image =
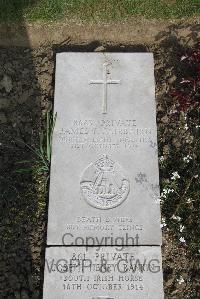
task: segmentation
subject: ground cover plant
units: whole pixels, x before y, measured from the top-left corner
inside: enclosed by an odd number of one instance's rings
[[[160,108],[158,126],[158,132],[160,173],[161,195],[162,225],[165,255],[163,255],[165,286],[165,292],[168,298],[179,298],[179,292],[187,292],[186,298],[198,298],[198,267],[200,238],[199,229],[200,224],[199,215],[200,200],[199,177],[199,155],[200,151],[199,142],[199,132],[200,126],[199,122],[200,78],[200,47],[199,43],[191,47],[186,46],[178,49],[176,56],[178,60],[175,70],[176,71],[170,79],[170,83],[165,96],[165,100],[161,105],[165,105],[164,111]]]
[[[106,21],[115,20],[124,20],[136,16],[143,16],[147,18],[176,18],[191,17],[198,14],[200,10],[200,4],[198,0],[149,0],[109,0],[62,0],[24,0],[12,1],[0,0],[0,21],[16,21],[24,18],[30,21],[41,20],[54,20],[62,18],[72,19],[73,18],[83,20],[101,21],[102,20]]]
[[[165,135],[165,127],[164,123],[159,127],[163,135],[160,141],[160,145],[162,149],[160,157],[161,183],[162,188],[161,199],[163,218],[163,226],[170,226],[179,241],[186,245],[191,252],[198,254],[200,239],[198,231],[200,225],[199,214],[200,198],[199,179],[199,154],[200,150],[199,145],[199,130],[200,126],[199,121],[200,85],[200,44],[198,43],[193,48],[186,49],[179,58],[182,71],[177,79],[176,86],[172,85],[168,95],[171,97],[171,104],[168,114],[169,121],[168,128],[172,130],[170,135]]]

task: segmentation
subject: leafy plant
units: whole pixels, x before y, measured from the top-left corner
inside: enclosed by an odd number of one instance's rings
[[[160,123],[159,126],[161,135],[160,140],[160,161],[161,191],[161,204],[163,219],[162,228],[167,232],[173,233],[177,240],[179,245],[182,244],[190,255],[198,254],[200,240],[198,231],[199,223],[199,146],[199,102],[200,97],[199,93],[200,81],[200,44],[196,44],[193,48],[185,50],[180,58],[182,66],[181,71],[177,80],[173,85],[173,89],[170,94],[172,98],[167,129],[165,124]]]
[[[24,145],[32,152],[33,156],[33,160],[23,160],[16,163],[22,165],[27,165],[27,168],[20,168],[15,171],[19,173],[32,172],[32,171],[37,174],[43,174],[49,178],[50,167],[51,159],[52,147],[52,143],[53,133],[57,117],[57,114],[53,115],[48,112],[47,111],[46,118],[46,125],[45,129],[40,135],[40,137],[39,148],[36,148],[27,144]],[[31,167],[28,166],[31,165]]]
[[[197,43],[193,49],[191,49],[187,50],[183,56],[181,58],[181,62],[185,64],[184,65],[185,69],[187,69],[190,75],[185,78],[182,78],[181,82],[180,83],[181,87],[179,90],[175,89],[171,92],[172,97],[177,101],[178,105],[178,107],[177,107],[179,111],[187,112],[190,107],[193,106],[198,106],[199,104],[199,100],[200,96],[199,92],[200,84],[200,43]]]

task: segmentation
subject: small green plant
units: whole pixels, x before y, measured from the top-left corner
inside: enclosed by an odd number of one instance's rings
[[[33,172],[36,174],[42,174],[46,176],[48,181],[49,176],[51,159],[52,147],[52,143],[53,133],[56,121],[57,115],[56,113],[53,117],[53,115],[49,112],[47,112],[46,117],[46,124],[45,129],[40,135],[40,139],[39,146],[40,147],[36,148],[27,144],[24,145],[31,151],[33,155],[33,159],[31,160],[23,160],[16,163],[22,165],[27,165],[27,167],[20,168],[16,170],[16,172],[21,173]]]

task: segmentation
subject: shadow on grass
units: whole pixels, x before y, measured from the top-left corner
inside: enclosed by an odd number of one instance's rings
[[[25,144],[38,146],[38,133],[41,127],[40,87],[37,78],[35,64],[32,50],[28,47],[6,47],[0,47],[0,298],[42,298],[41,291],[40,272],[43,276],[43,271],[39,271],[44,259],[40,257],[45,253],[41,250],[45,237],[45,228],[41,220],[45,217],[45,193],[42,189],[39,194],[37,187],[39,178],[32,175],[32,173],[16,173],[17,169],[23,167],[15,163],[24,160],[30,160],[33,158],[31,152]],[[16,10],[16,2],[12,1],[0,1],[1,14],[6,12],[16,14],[21,27],[19,34],[27,37],[27,46],[29,42],[23,18],[23,12],[26,7],[36,1],[20,1],[20,9]],[[4,23],[5,32],[9,34],[10,27]]]

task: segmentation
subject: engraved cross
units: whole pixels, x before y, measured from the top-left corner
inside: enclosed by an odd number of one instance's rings
[[[108,63],[104,63],[103,66],[103,80],[92,80],[91,79],[90,84],[103,84],[103,98],[102,109],[102,113],[105,114],[107,113],[107,85],[110,84],[119,84],[120,82],[120,80],[109,80],[107,76],[108,74],[108,68],[107,70]]]

